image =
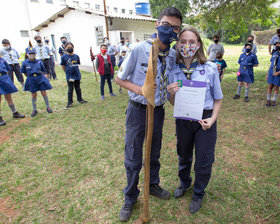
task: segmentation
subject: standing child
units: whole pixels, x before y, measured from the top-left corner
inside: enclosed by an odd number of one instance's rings
[[[280,41],[279,41],[275,43],[275,51],[272,56],[270,62],[271,60],[271,64],[266,78],[267,78],[268,87],[267,94],[267,101],[266,106],[271,106],[275,107],[279,93],[280,79]],[[272,100],[271,99],[271,94],[274,87],[274,96]]]
[[[52,89],[52,87],[49,82],[47,78],[42,74],[47,72],[42,61],[37,59],[36,58],[36,50],[33,48],[29,48],[27,52],[27,55],[29,59],[24,60],[21,67],[21,72],[24,73],[27,78],[25,84],[24,90],[32,93],[32,102],[33,110],[31,114],[31,118],[37,115],[37,92],[40,91],[44,99],[46,107],[48,113],[53,113],[49,105],[49,102],[46,90],[48,90]]]
[[[75,87],[75,89],[77,97],[77,101],[80,103],[87,103],[88,101],[83,100],[80,86],[81,74],[79,70],[80,59],[78,55],[74,53],[74,46],[71,42],[67,42],[65,45],[66,54],[64,54],[61,58],[61,65],[66,75],[66,77],[68,88],[68,102],[66,108],[70,108],[72,106],[73,102],[73,91]]]
[[[227,66],[226,62],[223,58],[223,54],[221,52],[217,52],[215,61],[214,62],[219,65],[220,65],[219,75],[220,81],[222,80]]]
[[[107,50],[107,46],[104,44],[102,44],[100,48],[101,52],[101,53],[97,55],[96,62],[96,67],[100,75],[101,81],[100,89],[101,91],[101,99],[104,100],[105,98],[104,93],[104,89],[105,81],[107,78],[108,87],[109,85],[110,96],[116,96],[113,92],[112,87],[111,80],[113,73],[113,69],[112,64],[110,58],[110,56],[106,54]]]
[[[10,68],[7,62],[0,56],[0,126],[2,126],[6,124],[6,122],[2,119],[1,110],[1,98],[3,94],[13,114],[13,118],[24,118],[25,116],[19,113],[15,108],[15,106],[13,102],[11,94],[16,92],[18,91],[17,89],[8,75],[8,70],[9,72]]]
[[[254,81],[254,78],[253,67],[257,67],[258,65],[258,60],[256,55],[251,52],[252,48],[252,45],[247,43],[246,45],[245,43],[245,53],[243,53],[241,54],[239,59],[238,62],[240,65],[239,72],[238,70],[239,75],[237,77],[238,84],[237,93],[233,98],[233,99],[237,99],[240,98],[240,94],[243,83],[244,81],[245,85],[245,95],[244,102],[249,102],[249,90],[251,83],[255,82]]]

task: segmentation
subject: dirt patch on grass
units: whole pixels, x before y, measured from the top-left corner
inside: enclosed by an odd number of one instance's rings
[[[31,119],[27,118],[23,118],[25,119],[21,119],[18,123],[14,123],[10,126],[8,126],[8,128],[0,130],[0,144],[1,144],[7,141],[13,136],[15,136],[15,134],[10,134],[10,132],[14,130],[17,127],[24,123],[30,122],[28,121]]]
[[[12,201],[10,197],[8,196],[5,198],[0,199],[0,215],[1,213],[5,215],[8,219],[13,218],[16,216],[17,216],[18,212],[16,211],[15,206]]]

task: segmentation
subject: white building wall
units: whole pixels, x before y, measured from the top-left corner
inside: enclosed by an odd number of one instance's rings
[[[58,18],[55,22],[50,24],[47,28],[45,28],[40,31],[40,35],[43,37],[47,36],[49,37],[53,34],[55,37],[55,42],[57,53],[59,48],[61,45],[60,38],[65,32],[70,34],[71,41],[74,45],[75,49],[74,48],[75,53],[79,55],[82,65],[88,65],[88,66],[92,65],[90,58],[90,47],[92,47],[95,54],[99,53],[99,46],[96,46],[95,27],[97,26],[101,26],[105,27],[105,22],[104,17],[85,13],[81,11],[77,10],[72,10],[63,16],[65,18]],[[58,56],[59,61],[60,63],[60,56]]]

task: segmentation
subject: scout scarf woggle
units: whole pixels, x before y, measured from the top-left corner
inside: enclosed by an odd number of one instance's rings
[[[179,45],[179,48],[178,49],[180,53],[183,56],[181,57],[188,58],[189,58],[195,55],[196,52],[199,48],[199,46],[197,45],[183,44],[185,45]]]

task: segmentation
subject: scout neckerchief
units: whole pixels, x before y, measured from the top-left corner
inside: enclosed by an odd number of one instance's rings
[[[278,52],[277,51],[277,55],[275,59],[273,69],[273,73],[277,72],[276,71],[277,66],[279,59],[279,57],[280,53]]]
[[[189,69],[187,69],[185,65],[183,64],[185,63],[180,62],[179,66],[182,71],[185,75],[187,79],[187,80],[191,80],[191,76],[193,72],[196,68],[198,64],[198,60],[196,57],[192,62]]]
[[[166,58],[169,54],[170,47],[168,47],[165,51],[159,50],[159,55],[158,57],[159,59],[162,63],[161,75],[160,82],[160,103],[161,105],[165,103],[167,98],[167,91],[168,79],[165,73],[166,73]],[[153,41],[153,39],[148,39],[147,42],[152,43]],[[153,34],[152,38],[157,36],[154,34]]]

